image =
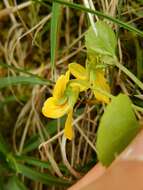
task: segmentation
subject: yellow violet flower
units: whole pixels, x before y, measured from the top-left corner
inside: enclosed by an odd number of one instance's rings
[[[85,91],[90,87],[89,85],[88,78],[88,74],[85,68],[79,64],[75,63],[70,63],[68,66],[70,72],[76,79],[71,80],[71,86],[78,86],[80,90],[80,92]]]
[[[87,80],[88,79],[88,75],[86,69],[82,66],[80,64],[74,63],[70,63],[68,66],[69,70],[74,77],[80,80]]]
[[[88,70],[86,67],[86,69],[82,66],[76,63],[72,63],[70,64],[69,65],[69,70],[73,76],[77,79],[76,84],[79,80],[80,82],[80,91],[86,90],[90,87],[92,89],[97,100],[102,102],[109,103],[109,98],[104,94],[96,90],[96,88],[98,88],[106,92],[110,92],[110,88],[104,75],[104,73],[102,69],[95,69],[95,68]],[[85,82],[86,80],[86,84]]]
[[[69,81],[70,73],[68,70],[65,75],[61,75],[57,81],[54,88],[53,93],[53,98],[54,96],[57,100],[58,99],[62,98],[66,89],[67,84]]]
[[[64,95],[64,91],[65,93],[66,86],[69,80],[69,70],[65,75],[61,75],[57,81],[53,91],[53,97],[48,98],[44,103],[42,110],[43,115],[50,118],[58,118],[62,116],[70,109],[70,105],[68,105],[66,97]]]
[[[70,141],[73,137],[72,123],[72,119],[73,107],[78,97],[79,89],[78,87],[72,87],[68,85],[69,81],[70,72],[68,70],[65,75],[61,75],[57,81],[53,91],[53,96],[47,99],[44,103],[42,110],[43,115],[49,118],[57,118],[61,117],[66,114],[68,114],[67,119],[65,123],[65,127],[64,132],[65,137],[69,139]]]

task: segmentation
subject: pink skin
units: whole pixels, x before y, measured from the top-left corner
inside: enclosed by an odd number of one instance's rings
[[[105,167],[104,167],[99,163],[95,166],[80,180],[74,185],[67,190],[121,190],[143,190],[143,129],[136,137],[132,142],[111,165],[111,166],[106,169]]]

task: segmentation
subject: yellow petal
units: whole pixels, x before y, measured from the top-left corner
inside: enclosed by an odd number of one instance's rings
[[[84,80],[73,79],[72,81],[71,79],[70,86],[73,88],[78,87],[80,92],[85,91],[89,88],[89,82],[88,82]]]
[[[61,75],[58,79],[55,85],[53,92],[53,97],[57,99],[59,99],[63,97],[65,89],[66,89],[66,86],[69,80],[70,73],[68,70],[65,75]]]
[[[72,140],[73,136],[72,122],[72,118],[73,110],[70,110],[67,117],[64,130],[64,134],[67,139]]]
[[[65,79],[67,82],[68,83],[70,76],[70,71],[68,70],[65,75]]]
[[[103,72],[99,70],[100,71],[96,71],[96,79],[93,85],[93,87],[98,88],[106,92],[109,92],[110,94],[110,88],[107,82],[105,77],[104,76],[104,72]],[[110,101],[109,97],[108,97],[103,93],[99,92],[96,90],[94,90],[94,94],[97,100],[102,102],[109,103]]]
[[[70,108],[71,107],[67,104],[69,103],[66,103],[62,105],[58,105],[57,101],[58,100],[53,97],[51,97],[47,99],[44,103],[42,110],[43,115],[50,118],[58,118],[62,116],[66,113],[67,113]]]
[[[79,64],[76,63],[72,63],[68,65],[69,69],[69,70],[74,77],[81,80],[87,80],[87,73],[85,68]]]

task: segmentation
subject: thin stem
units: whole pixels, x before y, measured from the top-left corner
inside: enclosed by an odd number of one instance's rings
[[[62,139],[62,143],[61,150],[64,163],[73,176],[77,177],[75,178],[80,178],[81,177],[80,173],[79,173],[73,169],[67,159],[66,154],[66,139],[64,135],[63,135]]]
[[[83,137],[83,139],[84,137],[86,141],[95,152],[97,153],[97,151],[94,145],[93,144],[86,135],[83,131],[84,130],[80,129],[81,128],[77,125],[79,124],[75,124],[75,125],[79,132]]]
[[[143,83],[131,72],[125,67],[117,61],[116,61],[115,65],[129,77],[135,84],[143,90]]]

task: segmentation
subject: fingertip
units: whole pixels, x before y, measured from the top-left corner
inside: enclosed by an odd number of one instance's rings
[[[136,160],[143,161],[143,130],[140,131],[140,132],[131,143],[121,154],[117,159],[118,160]]]
[[[103,175],[106,169],[101,163],[99,163],[95,165],[86,175],[82,177],[83,178],[78,181],[78,182],[68,189],[69,190],[82,190],[82,189],[98,179],[100,177]]]

